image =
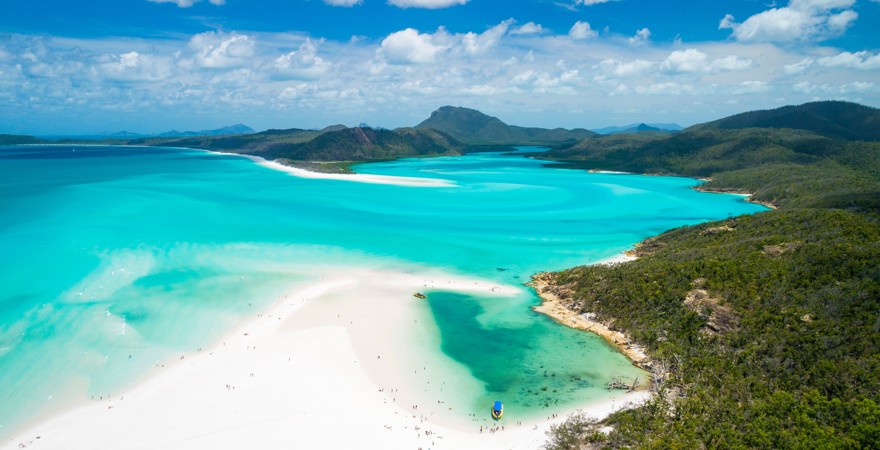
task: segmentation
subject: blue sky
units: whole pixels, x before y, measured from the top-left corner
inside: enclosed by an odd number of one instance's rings
[[[0,0],[0,133],[47,134],[89,134],[125,130],[144,133],[206,129],[241,122],[258,129],[322,127],[334,123],[353,125],[362,122],[388,127],[415,125],[440,106],[448,104],[477,108],[513,124],[535,126],[596,127],[637,122],[678,122],[684,126],[744,111],[824,99],[843,99],[880,107],[880,2],[873,0],[694,1],[618,0],[203,0]]]

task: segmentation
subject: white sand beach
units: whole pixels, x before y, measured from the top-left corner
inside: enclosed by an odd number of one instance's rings
[[[450,180],[430,178],[407,177],[354,173],[356,174],[323,173],[311,171],[286,165],[257,156],[244,154],[223,152],[207,151],[215,154],[237,156],[249,159],[264,167],[283,172],[302,178],[349,181],[362,183],[381,184],[415,187],[454,187],[457,185]]]
[[[279,297],[271,308],[246,321],[211,348],[183,355],[154,369],[141,383],[111,398],[83,400],[82,405],[35,424],[0,444],[0,448],[77,449],[177,449],[306,448],[459,449],[463,448],[536,449],[546,440],[545,432],[551,424],[561,422],[570,411],[558,411],[556,418],[528,421],[503,420],[504,430],[481,432],[477,420],[443,402],[443,380],[471,379],[455,375],[464,368],[451,360],[429,367],[411,349],[418,346],[399,345],[401,339],[438,339],[432,321],[425,320],[427,308],[411,294],[432,284],[504,298],[523,288],[435,273],[414,274],[339,268],[318,281],[302,283]],[[651,395],[645,391],[619,395],[612,400],[583,408],[587,414],[600,418],[632,402],[642,402]],[[400,327],[415,320],[420,326]]]

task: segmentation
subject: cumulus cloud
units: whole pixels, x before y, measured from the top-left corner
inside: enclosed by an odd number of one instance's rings
[[[591,25],[585,21],[577,21],[571,28],[569,31],[569,35],[572,39],[581,40],[596,37],[598,33],[594,30],[591,29]]]
[[[117,81],[136,81],[161,80],[166,79],[172,75],[172,68],[169,59],[156,57],[152,55],[142,54],[136,51],[131,51],[122,54],[114,55],[108,55],[100,58],[106,62],[100,63],[96,66],[100,73],[105,79]]]
[[[546,31],[540,24],[536,24],[531,21],[527,23],[510,31],[510,33],[515,35],[519,35],[540,34]]]
[[[429,34],[423,34],[412,28],[407,29],[393,33],[386,37],[382,42],[379,50],[380,54],[386,58],[390,63],[430,63],[435,61],[435,57],[440,53],[448,49],[448,46],[438,45],[434,43],[434,37]],[[442,29],[441,33],[446,33]]]
[[[631,44],[641,44],[649,40],[651,33],[648,28],[642,28],[635,33],[635,35],[629,38],[628,41]]]
[[[617,77],[629,77],[641,75],[647,72],[653,68],[655,64],[649,61],[639,59],[628,62],[624,62],[614,59],[607,59],[600,62],[599,66],[607,73],[609,73]]]
[[[325,4],[332,6],[349,7],[353,7],[353,6],[362,4],[364,0],[323,0]]]
[[[752,16],[741,23],[737,23],[732,15],[728,14],[719,22],[719,29],[731,29],[733,38],[745,42],[788,42],[810,40],[824,40],[842,35],[858,18],[858,14],[850,8],[855,4],[855,0],[790,0],[788,7],[772,8]]]
[[[712,73],[723,72],[747,69],[752,66],[753,60],[732,55],[721,58],[710,60],[707,54],[696,49],[690,49],[673,51],[660,66],[660,70],[671,73]]]
[[[469,0],[388,0],[389,4],[402,8],[414,8],[437,9],[445,8],[453,6],[466,4]]]
[[[484,53],[497,46],[502,37],[507,33],[510,27],[514,23],[514,19],[508,19],[482,33],[478,34],[473,32],[469,32],[461,36],[460,41],[461,46],[467,54],[474,55]]]
[[[310,39],[306,39],[306,41],[295,51],[280,56],[273,61],[271,69],[273,70],[276,78],[287,79],[291,79],[312,80],[317,79],[331,69],[332,65],[331,63],[317,56],[317,45]]]
[[[878,86],[873,82],[864,82],[860,81],[841,84],[819,83],[812,83],[808,81],[803,81],[793,85],[792,89],[796,92],[813,95],[835,95],[858,94],[869,92],[878,92]]]
[[[198,34],[192,37],[188,46],[192,52],[195,64],[202,67],[223,69],[245,65],[254,54],[255,41],[247,35],[234,33],[228,34],[213,31]]]
[[[42,110],[64,111],[69,116],[91,117],[93,123],[103,123],[94,111],[115,111],[102,118],[124,117],[127,112],[144,123],[156,117],[170,124],[175,118],[213,115],[222,123],[234,116],[252,126],[311,127],[340,122],[359,123],[369,111],[382,110],[398,115],[383,125],[411,125],[426,112],[442,104],[491,105],[505,111],[585,111],[592,116],[619,108],[636,111],[621,122],[673,105],[680,110],[721,107],[728,101],[739,101],[742,109],[754,108],[761,99],[785,97],[788,103],[849,96],[875,106],[880,100],[879,83],[872,78],[880,66],[879,52],[786,46],[741,42],[696,43],[685,46],[651,42],[649,31],[641,32],[640,45],[631,45],[626,35],[599,40],[587,22],[578,22],[568,31],[513,34],[527,25],[506,20],[486,29],[453,33],[443,27],[425,32],[410,27],[377,39],[334,40],[294,33],[211,32],[174,39],[83,39],[12,35],[0,39],[0,111],[22,111],[36,118]],[[25,123],[9,112],[0,123]],[[248,122],[248,117],[270,117],[272,122]],[[588,123],[559,122],[552,125],[584,126]],[[588,47],[575,41],[579,38],[592,38]],[[587,107],[582,98],[593,98]],[[83,105],[76,109],[68,101]]]
[[[376,53],[381,60],[396,65],[413,63],[418,64],[424,64],[433,63],[440,54],[448,53],[471,56],[485,54],[498,45],[503,36],[507,34],[514,23],[514,19],[508,19],[481,33],[470,32],[462,34],[451,34],[443,26],[434,33],[422,33],[417,30],[410,28],[390,34],[384,39]]]
[[[853,53],[844,51],[835,56],[819,58],[817,62],[820,66],[832,68],[848,68],[864,70],[873,70],[880,69],[880,54],[876,54],[866,51],[862,51]]]

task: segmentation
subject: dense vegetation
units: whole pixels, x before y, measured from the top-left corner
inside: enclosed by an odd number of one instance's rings
[[[401,128],[392,130],[355,127],[324,133],[309,141],[298,144],[276,146],[265,152],[265,156],[270,159],[283,158],[307,161],[357,161],[422,156],[457,155],[462,154],[464,146],[446,134],[431,129],[425,130],[418,130],[411,128]]]
[[[419,129],[434,129],[448,134],[461,142],[474,145],[493,144],[540,145],[549,144],[572,143],[583,138],[597,135],[593,132],[585,129],[566,130],[561,128],[549,129],[508,125],[499,119],[468,108],[445,106],[433,112],[429,118],[415,127]]]
[[[31,136],[23,135],[16,135],[0,134],[0,145],[16,145],[33,144],[44,143],[45,141]]]
[[[672,230],[645,242],[637,250],[639,260],[614,266],[580,267],[557,273],[558,289],[569,294],[575,309],[592,312],[646,346],[662,381],[656,385],[659,395],[643,407],[615,414],[599,424],[577,415],[552,431],[547,448],[578,448],[582,445],[605,448],[878,448],[880,438],[880,282],[880,144],[831,138],[808,131],[788,129],[727,130],[698,127],[666,139],[643,138],[626,149],[622,143],[605,153],[604,168],[654,167],[665,173],[711,175],[712,181],[704,185],[710,189],[754,192],[757,199],[779,205],[778,210]],[[840,105],[832,104],[824,114],[835,115]],[[613,427],[609,434],[597,432],[599,425]],[[632,159],[613,156],[622,150]],[[594,146],[591,158],[603,156]],[[815,104],[805,110],[816,115]]]
[[[880,141],[880,110],[859,104],[837,101],[824,101],[795,106],[787,106],[771,110],[746,112],[694,127],[704,129],[785,128],[806,130],[826,137],[853,140]]]

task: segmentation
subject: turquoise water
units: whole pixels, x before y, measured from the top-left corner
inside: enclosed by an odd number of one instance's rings
[[[0,399],[0,437],[26,422],[82,398],[105,396],[131,383],[137,375],[180,352],[195,350],[222,335],[236,320],[267,304],[293,282],[310,278],[318,266],[351,265],[409,270],[428,267],[515,284],[527,282],[529,274],[597,261],[615,255],[644,238],[673,227],[762,210],[736,196],[699,193],[690,189],[697,181],[681,178],[589,173],[544,167],[544,163],[515,155],[487,154],[360,165],[356,170],[363,173],[439,178],[453,181],[454,187],[424,188],[296,178],[240,158],[179,149],[56,146],[0,148]],[[604,396],[596,386],[617,373],[635,370],[594,336],[567,330],[528,310],[537,301],[531,293],[503,304],[476,297],[438,291],[429,302],[442,336],[442,351],[465,365],[486,388],[474,397],[502,395],[527,410],[558,401],[575,401]],[[492,358],[485,357],[486,342],[491,335]],[[548,387],[536,394],[532,386]]]

